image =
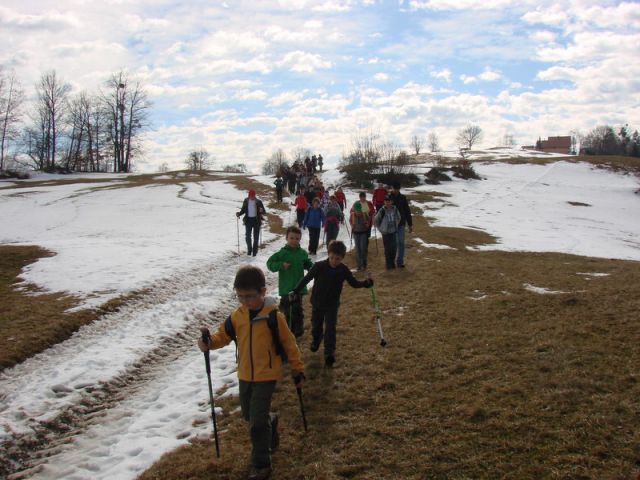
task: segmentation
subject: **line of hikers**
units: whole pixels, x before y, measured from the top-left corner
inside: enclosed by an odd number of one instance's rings
[[[267,260],[267,268],[278,275],[279,306],[273,298],[266,297],[266,279],[263,271],[256,266],[248,265],[239,268],[234,281],[234,289],[240,304],[212,335],[204,328],[197,345],[204,352],[223,347],[234,341],[237,349],[240,406],[243,417],[248,423],[252,446],[248,480],[267,480],[272,474],[272,454],[279,446],[278,415],[271,412],[271,402],[277,381],[283,378],[282,367],[287,361],[302,404],[301,388],[306,379],[302,356],[296,340],[304,335],[304,320],[303,299],[307,292],[307,284],[314,281],[311,293],[311,340],[309,349],[313,354],[324,344],[324,361],[327,368],[334,368],[337,341],[336,332],[340,299],[345,281],[354,288],[373,288],[374,282],[370,274],[363,280],[358,280],[343,262],[347,249],[344,243],[334,239],[328,240],[327,259],[313,263],[309,255],[316,253],[317,238],[308,253],[300,245],[303,228],[319,228],[314,222],[333,216],[344,221],[343,212],[346,208],[346,200],[338,203],[336,195],[330,195],[324,211],[319,204],[328,192],[321,187],[322,196],[313,195],[310,207],[304,190],[300,191],[294,203],[297,210],[304,210],[304,217],[297,216],[299,226],[289,226],[286,231],[284,246]],[[358,270],[363,271],[367,267],[368,241],[373,224],[382,234],[385,249],[385,261],[387,269],[404,266],[404,228],[412,229],[411,213],[406,197],[400,193],[400,184],[394,184],[390,192],[385,189],[385,195],[375,214],[376,203],[368,201],[365,192],[361,192],[349,213],[355,241]],[[260,223],[266,210],[252,189],[237,216],[245,215],[248,253],[256,256],[257,239],[251,244],[250,227]],[[212,412],[215,430],[215,411],[212,404]]]

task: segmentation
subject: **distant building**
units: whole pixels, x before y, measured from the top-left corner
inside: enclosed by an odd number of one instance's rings
[[[545,140],[538,139],[535,146],[527,146],[522,148],[533,149],[540,151],[554,153],[566,154],[568,155],[572,153],[572,140],[571,136],[557,136],[553,137],[549,137]]]

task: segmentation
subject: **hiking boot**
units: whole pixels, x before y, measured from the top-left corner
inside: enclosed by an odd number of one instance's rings
[[[274,413],[270,413],[271,425],[271,451],[272,453],[276,451],[279,445],[278,419],[278,415]]]
[[[313,342],[310,345],[310,351],[313,352],[317,352],[319,348],[319,343],[314,342],[316,341],[311,341]]]
[[[267,480],[271,475],[272,470],[271,467],[266,467],[260,468],[252,467],[247,480]]]
[[[334,356],[330,355],[325,358],[325,363],[326,367],[331,368],[332,368],[335,362],[335,360]]]

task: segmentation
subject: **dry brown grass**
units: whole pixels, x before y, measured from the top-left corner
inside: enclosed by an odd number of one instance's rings
[[[384,272],[382,250],[376,258],[374,244],[370,250],[388,346],[381,349],[373,321],[369,291],[345,289],[340,312],[336,369],[325,370],[321,353],[309,353],[307,333],[301,342],[308,378],[304,391],[310,431],[303,433],[295,390],[288,380],[279,385],[273,407],[281,413],[281,450],[274,455],[274,479],[539,479],[633,479],[640,467],[640,375],[640,331],[637,313],[640,309],[639,263],[549,253],[476,252],[463,249],[462,230],[431,228],[419,217],[414,234],[429,242],[447,242],[460,250],[426,250],[408,237],[408,268]],[[217,460],[210,441],[200,441],[166,455],[140,478],[144,480],[211,479],[241,479],[246,477],[249,447],[247,428],[238,415],[226,415],[222,420],[222,458]],[[563,293],[542,295],[526,289],[527,284]],[[226,412],[237,406],[237,401],[225,400],[223,406]],[[578,274],[597,272],[610,274],[605,277]],[[346,264],[355,265],[350,253]]]
[[[83,325],[95,320],[100,315],[118,308],[128,298],[124,297],[107,303],[98,310],[86,310],[70,313],[65,311],[78,305],[76,298],[58,293],[42,293],[32,285],[20,284],[19,275],[23,267],[43,257],[51,256],[52,253],[35,246],[0,246],[0,313],[0,370],[10,367],[43,350],[67,338]]]

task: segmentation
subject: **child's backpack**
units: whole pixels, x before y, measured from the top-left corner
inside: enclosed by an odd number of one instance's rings
[[[270,312],[266,321],[271,332],[276,351],[276,352],[281,358],[284,364],[288,359],[283,346],[279,338],[279,330],[277,318],[278,309],[275,309]],[[236,362],[238,358],[237,353],[237,339],[235,330],[230,315],[224,322],[225,333],[233,340],[236,345]]]
[[[367,232],[369,227],[368,226],[368,222],[366,216],[360,212],[354,212],[354,216],[353,231],[358,233]]]

